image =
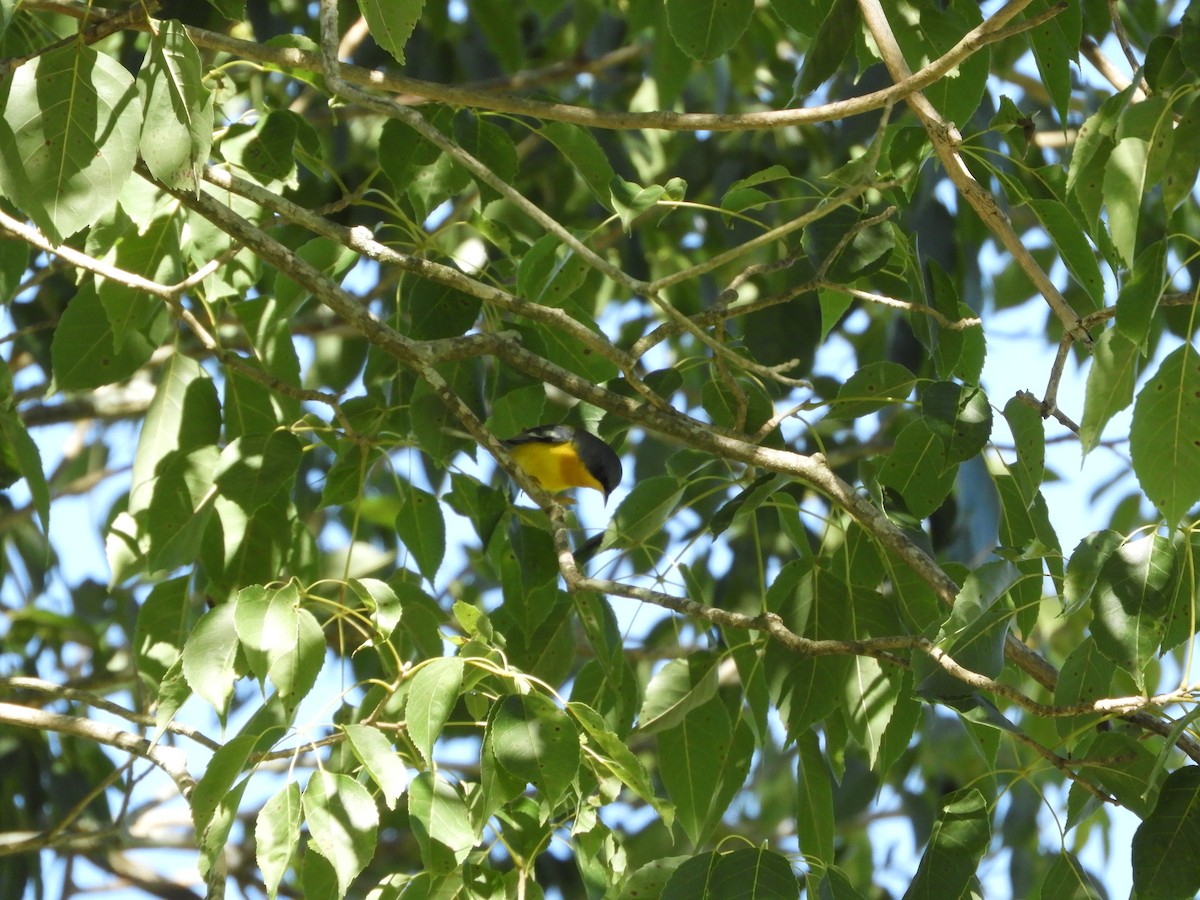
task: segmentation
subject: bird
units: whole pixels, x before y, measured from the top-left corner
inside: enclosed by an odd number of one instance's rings
[[[602,492],[606,503],[610,494],[620,483],[623,470],[619,457],[607,443],[581,428],[559,424],[544,424],[526,430],[502,442],[519,467],[546,491],[556,493],[575,487],[589,488]]]

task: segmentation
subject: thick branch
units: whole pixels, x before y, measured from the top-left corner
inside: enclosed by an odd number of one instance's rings
[[[137,735],[92,720],[53,713],[16,704],[0,702],[0,722],[14,726],[62,733],[110,746],[148,760],[161,769],[172,779],[183,796],[188,799],[196,783],[186,768],[186,755],[179,749],[155,744]]]

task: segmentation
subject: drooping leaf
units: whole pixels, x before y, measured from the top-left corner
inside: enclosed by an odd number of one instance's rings
[[[255,842],[256,858],[269,898],[274,899],[300,839],[302,818],[300,788],[294,783],[287,783],[263,805],[256,819]]]
[[[1200,786],[1200,767],[1186,766],[1171,773],[1164,782],[1156,807],[1135,832],[1132,845],[1133,883],[1140,897],[1182,897],[1194,895],[1200,888],[1200,867],[1196,850],[1200,847],[1200,804],[1198,794]]]
[[[961,896],[973,877],[991,836],[990,820],[987,802],[979,790],[972,788],[955,792],[943,798],[939,814],[924,852],[915,877],[904,895],[905,900],[951,896]]]
[[[1133,400],[1134,389],[1140,358],[1139,348],[1120,331],[1112,327],[1103,332],[1095,343],[1092,362],[1088,375],[1083,415],[1080,427],[1080,442],[1085,454],[1096,448],[1105,427],[1115,414],[1127,407]]]
[[[431,660],[414,675],[409,689],[406,711],[409,733],[412,741],[428,762],[433,760],[433,745],[440,735],[459,697],[464,671],[462,659],[451,657]]]
[[[405,62],[404,49],[418,22],[424,5],[424,0],[359,0],[359,6],[368,24],[372,38],[401,64]]]
[[[319,771],[312,775],[303,794],[303,810],[315,849],[331,864],[335,872],[339,891],[345,895],[354,879],[372,859],[375,853],[379,819],[375,803],[365,788],[349,776]]]
[[[212,141],[214,97],[202,80],[202,64],[199,53],[180,22],[165,19],[152,34],[137,81],[144,115],[139,152],[152,174],[168,186],[193,190],[198,186],[201,170],[207,161]]]
[[[1130,450],[1134,469],[1142,488],[1170,525],[1175,525],[1200,498],[1200,359],[1193,344],[1185,343],[1167,356],[1139,393],[1135,403],[1130,438]]]

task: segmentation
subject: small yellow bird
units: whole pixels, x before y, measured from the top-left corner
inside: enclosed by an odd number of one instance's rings
[[[542,425],[526,430],[503,443],[515,462],[546,491],[555,493],[574,487],[590,488],[600,491],[607,502],[609,494],[620,484],[623,470],[619,457],[608,444],[583,429],[567,425]]]

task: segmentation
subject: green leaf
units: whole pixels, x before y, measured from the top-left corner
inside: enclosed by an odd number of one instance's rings
[[[28,267],[31,248],[22,241],[0,237],[0,305],[6,305],[11,302],[21,284],[22,279]]]
[[[1043,421],[1038,410],[1013,397],[1005,406],[1003,413],[1015,441],[1016,459],[1008,468],[1028,509],[1032,506],[1039,491],[1044,476],[1045,464],[1045,439]]]
[[[1153,812],[1140,825],[1134,835],[1132,845],[1133,884],[1138,897],[1182,898],[1195,895],[1200,889],[1200,767],[1189,765],[1172,772],[1163,785]]]
[[[964,462],[982,451],[990,438],[993,418],[988,399],[982,388],[948,382],[937,382],[928,386],[922,398],[922,409],[927,419],[946,441],[947,464]]]
[[[44,533],[49,534],[49,520],[51,501],[49,487],[43,467],[40,451],[18,415],[10,409],[0,409],[0,446],[6,459],[6,467],[11,466],[13,470],[7,474],[5,488],[19,477],[25,478]],[[8,379],[8,374],[6,369],[1,377]],[[7,394],[11,397],[11,383]]]
[[[1112,662],[1132,675],[1141,690],[1144,685],[1144,670],[1155,657],[1164,629],[1164,619],[1168,610],[1175,549],[1170,540],[1158,535],[1152,535],[1125,544],[1110,555],[1101,569],[1092,598],[1091,631],[1098,647]]]
[[[458,144],[507,184],[515,183],[518,173],[518,152],[512,139],[505,130],[487,119],[468,110],[461,110],[454,116],[453,133]],[[491,199],[496,199],[500,196],[495,189],[483,182],[479,183],[483,206]]]
[[[709,520],[709,530],[713,537],[720,535],[735,522],[741,521],[760,508],[781,488],[786,481],[784,477],[769,472],[758,476],[755,480],[722,506]]]
[[[745,848],[729,853],[710,852],[691,857],[677,867],[661,893],[661,898],[678,898],[682,900],[693,898],[739,898],[743,900],[781,900],[798,897],[800,888],[790,863],[786,857],[772,850],[756,848]]]
[[[198,185],[202,168],[207,162],[212,140],[214,98],[204,82],[200,55],[180,21],[162,20],[150,36],[148,49],[137,79],[144,114],[139,151],[149,170],[158,180],[171,187],[193,191]]]
[[[237,124],[229,128],[219,146],[221,156],[229,163],[266,187],[297,186],[295,145],[299,134],[301,121],[295,114],[285,110],[274,110],[259,118],[253,126]]]
[[[666,5],[669,30],[679,48],[690,57],[701,62],[710,62],[729,50],[739,39],[749,23],[754,10],[754,0],[667,0]]]
[[[223,497],[236,503],[248,513],[253,513],[267,504],[294,481],[301,460],[302,450],[298,439],[288,431],[278,430],[268,434],[246,435],[231,442],[222,452],[215,481]]]
[[[621,503],[614,516],[613,522],[618,534],[617,545],[626,548],[636,547],[660,534],[665,523],[675,510],[684,489],[678,480],[669,476],[655,476],[640,480]]]
[[[172,284],[182,279],[181,236],[178,217],[171,215],[158,215],[140,232],[126,216],[118,214],[119,224],[107,236],[112,238],[106,251],[100,249],[104,244],[101,237],[107,230],[100,224],[90,231],[87,246],[91,249],[96,241],[96,255],[124,270],[138,273],[161,284]],[[165,315],[166,310],[161,300],[113,279],[96,280],[98,294],[112,327],[115,351],[121,351],[128,336],[137,332],[146,337],[154,333],[156,321]]]
[[[0,191],[20,207],[53,242],[58,243],[93,222],[115,202],[136,161],[143,111],[132,76],[116,59],[74,42],[43,54],[17,67],[0,87]]]
[[[1041,884],[1040,897],[1044,900],[1101,900],[1108,896],[1102,884],[1083,867],[1071,852],[1058,853],[1049,867]]]
[[[492,412],[486,424],[488,428],[498,435],[515,435],[522,431],[531,423],[542,421],[546,398],[546,392],[543,384],[535,383],[508,392],[496,398],[492,404]],[[456,509],[462,514],[474,519],[475,516],[462,509]],[[477,530],[486,545],[487,541],[482,532]],[[458,482],[456,488],[462,485]]]
[[[821,314],[821,341],[826,340],[856,300],[851,294],[826,289],[822,289],[818,292]]]
[[[340,284],[346,274],[359,260],[357,253],[341,244],[324,237],[314,237],[299,247],[296,251],[297,257],[311,264],[331,281]],[[275,295],[281,309],[291,311],[311,295],[309,291],[280,271],[276,274],[275,285]]]
[[[230,825],[230,813],[235,813],[242,791],[230,792],[238,776],[243,771],[250,754],[257,744],[258,735],[243,733],[231,739],[216,750],[209,761],[190,798],[193,820],[196,834],[201,836],[204,844],[202,856],[212,858],[222,847]],[[207,833],[211,826],[218,840],[213,840]],[[227,805],[232,799],[232,809]]]
[[[1009,593],[1024,575],[1015,564],[1005,559],[982,564],[968,575],[955,601],[950,617],[940,629],[937,644],[957,662],[969,670],[992,677],[998,677],[1004,665],[1004,646],[1014,609]],[[954,699],[969,696],[973,690],[922,655],[915,658],[914,671],[918,679],[918,692],[921,696],[942,699]]]
[[[1061,10],[1028,32],[1038,70],[1058,113],[1060,126],[1066,128],[1071,94],[1071,76],[1070,65],[1077,57],[1079,44],[1082,37],[1082,16],[1079,6],[1075,5]],[[1034,0],[1025,10],[1026,18],[1051,12],[1051,4],[1046,0]]]
[[[212,596],[223,596],[245,585],[268,583],[277,578],[284,565],[285,554],[291,546],[293,536],[291,528],[295,515],[285,494],[280,493],[272,502],[249,514],[239,505],[218,494],[214,499],[212,512],[201,545],[200,561],[209,580],[208,590]]]
[[[1114,551],[1125,543],[1125,536],[1112,530],[1091,533],[1080,540],[1067,563],[1063,588],[1064,602],[1068,613],[1075,611],[1090,599],[1104,563]]]
[[[639,758],[616,733],[610,730],[600,714],[585,704],[574,701],[567,704],[567,711],[575,717],[586,735],[594,757],[585,757],[592,766],[600,765],[615,775],[642,800],[654,807],[669,828],[673,820],[674,810],[656,797],[653,786],[644,766]]]
[[[767,649],[765,667],[769,691],[786,726],[789,740],[794,740],[841,706],[848,660],[831,658],[799,658],[771,643]]]
[[[189,601],[187,577],[182,577],[159,582],[149,593],[139,608],[133,643],[138,674],[152,693],[156,695],[159,685],[166,677],[171,668],[180,662],[187,637],[195,623],[196,611]]]
[[[739,179],[732,183],[726,191],[724,197],[728,198],[730,193],[772,182],[790,180],[792,176],[788,168],[782,165],[776,164]],[[727,208],[725,198],[721,204],[722,208]]]
[[[670,856],[651,860],[632,873],[615,896],[619,900],[643,900],[643,898],[659,898],[667,896],[664,891],[671,878],[680,866],[693,858],[686,856]]]
[[[619,374],[616,365],[606,358],[596,353],[575,336],[558,329],[536,329],[514,323],[514,330],[521,334],[523,343],[531,350],[538,353],[550,361],[596,384],[605,382]]]
[[[880,661],[863,655],[850,657],[846,678],[842,686],[843,716],[851,734],[867,752],[868,762],[873,768],[877,766],[884,735],[897,705],[901,700],[898,695],[901,680],[889,678],[889,672]],[[903,631],[900,622],[878,592],[854,592],[848,609],[850,624],[847,635],[854,640],[888,636]]]
[[[192,693],[182,671],[182,657],[165,673],[157,687],[157,702],[155,710],[155,725],[154,740],[158,740],[172,721],[176,714]]]
[[[1139,393],[1135,403],[1130,438],[1130,449],[1135,473],[1143,490],[1171,526],[1177,523],[1200,498],[1200,361],[1192,344],[1186,342],[1169,355]]]
[[[1101,334],[1094,344],[1092,363],[1088,373],[1083,415],[1080,427],[1080,443],[1085,455],[1098,445],[1106,425],[1116,413],[1126,408],[1133,400],[1135,384],[1141,356],[1137,346],[1115,328],[1110,328]]]
[[[404,490],[404,502],[394,521],[397,535],[416,563],[419,571],[430,583],[434,580],[444,558],[446,535],[445,522],[437,497],[421,489],[407,484]]]
[[[1165,286],[1166,242],[1156,241],[1140,253],[1134,263],[1118,294],[1116,305],[1116,327],[1133,344],[1145,350],[1154,315]]]
[[[425,0],[359,0],[358,5],[368,24],[371,36],[379,46],[389,53],[401,64],[405,63],[404,49],[420,18]]]
[[[138,448],[133,460],[130,494],[130,511],[132,515],[149,508],[156,475],[163,461],[175,451],[189,451],[215,444],[221,435],[221,404],[212,380],[196,361],[181,353],[174,353],[164,362],[154,397],[146,413],[138,439]]]
[[[365,578],[361,579],[350,579],[349,586],[370,610],[370,616],[377,635],[370,640],[370,645],[377,646],[389,639],[402,618],[402,607],[399,599],[390,585],[377,579]]]
[[[238,676],[236,665],[239,645],[235,624],[235,604],[226,603],[216,606],[202,616],[189,636],[183,650],[183,672],[191,689],[214,707],[220,717],[224,718],[233,694],[233,686]]]
[[[263,805],[257,817],[254,835],[256,858],[268,896],[272,900],[277,896],[279,885],[291,862],[300,839],[302,817],[300,788],[294,782],[285,785]]]
[[[474,326],[480,312],[482,301],[455,288],[422,278],[406,283],[407,290],[401,292],[402,307],[408,312],[410,327],[407,332],[413,339],[426,340],[455,337],[463,334]]]
[[[917,379],[905,366],[889,361],[880,361],[865,365],[848,378],[839,389],[837,397],[830,409],[830,415],[844,419],[851,419],[870,414],[905,400],[909,397]]]
[[[578,773],[580,752],[578,735],[570,716],[548,699],[536,694],[508,696],[501,701],[496,714],[489,722],[496,759],[504,769],[517,778],[534,785],[552,805],[557,803]]]
[[[688,712],[704,704],[715,694],[718,685],[716,659],[708,653],[692,653],[685,659],[670,660],[652,678],[646,688],[644,701],[638,716],[638,730],[645,735],[677,725]]]
[[[793,91],[795,99],[803,99],[833,75],[852,52],[854,34],[862,26],[858,5],[851,0],[835,0],[827,5],[827,12],[811,45],[810,52],[805,54],[802,67],[795,81]]]
[[[139,532],[144,538],[147,563],[151,571],[169,570],[194,562],[199,552],[204,533],[213,505],[212,491],[218,458],[216,446],[207,446],[185,453],[176,450],[160,463],[158,476],[152,480],[152,496],[147,513],[139,524]]]
[[[1137,85],[1131,84],[1127,89],[1106,98],[1097,111],[1087,118],[1077,134],[1068,172],[1067,187],[1068,192],[1077,192],[1084,173],[1098,166],[1101,173],[1114,143],[1114,138],[1120,117],[1130,101]]]
[[[879,471],[879,482],[898,491],[903,498],[909,512],[915,517],[923,518],[933,513],[945,500],[954,484],[955,467],[947,468],[946,445],[942,435],[932,428],[927,417],[912,422],[900,432],[891,451]]]
[[[618,215],[626,231],[630,230],[634,221],[644,213],[653,208],[667,191],[663,186],[655,184],[643,187],[638,184],[629,182],[617,176],[611,182],[611,204]]]
[[[550,121],[535,132],[543,139],[554,145],[583,179],[595,198],[607,208],[612,209],[610,186],[615,176],[613,168],[608,156],[590,132],[572,124]]]
[[[916,900],[962,896],[971,882],[991,836],[988,804],[980,790],[972,788],[955,792],[945,797],[914,879],[903,896],[907,900]]]
[[[506,0],[471,0],[470,7],[471,19],[486,37],[488,50],[496,55],[504,72],[517,72],[526,64],[525,49],[519,17],[513,15],[513,9]],[[543,10],[543,15],[548,19],[550,13]]]
[[[1183,114],[1175,128],[1171,153],[1167,161],[1162,183],[1163,198],[1167,211],[1171,212],[1191,194],[1196,184],[1197,174],[1200,169],[1200,103],[1193,102]]]
[[[701,391],[702,406],[714,423],[720,427],[752,433],[770,418],[773,412],[771,401],[760,385],[747,379],[736,380],[736,387],[714,377],[704,381]]]
[[[1117,143],[1108,159],[1103,178],[1103,195],[1108,214],[1109,226],[1116,249],[1126,264],[1132,264],[1135,257],[1137,233],[1143,195],[1146,189],[1146,169],[1149,152],[1149,144],[1145,139],[1138,137],[1125,137]]]
[[[982,20],[974,4],[952,3],[936,10],[916,3],[903,6],[904,18],[894,20],[896,38],[907,59],[927,61],[942,55],[956,45],[962,36]],[[981,47],[982,52],[972,54],[963,60],[954,71],[925,88],[923,92],[929,100],[950,122],[966,122],[979,108],[989,73],[990,49]]]
[[[1066,706],[1092,702],[1108,696],[1112,686],[1114,672],[1111,662],[1101,653],[1094,639],[1085,638],[1069,655],[1062,665],[1054,693],[1054,705]],[[1099,714],[1059,717],[1054,720],[1060,737],[1073,746],[1081,735],[1094,726],[1103,717]]]
[[[742,717],[732,722],[721,699],[715,697],[689,711],[675,727],[657,732],[658,757],[667,764],[660,765],[659,774],[668,795],[676,807],[678,820],[694,846],[699,846],[706,842],[748,774],[754,743],[750,728]]]
[[[1031,199],[1029,205],[1045,228],[1070,273],[1091,299],[1093,309],[1097,310],[1105,306],[1104,283],[1094,249],[1088,241],[1079,223],[1067,208],[1057,200],[1045,199]]]
[[[51,356],[55,387],[59,390],[85,390],[126,380],[149,360],[155,348],[140,332],[128,333],[119,350],[115,350],[115,333],[93,284],[86,283],[81,286],[64,311],[54,331],[51,347]]]
[[[383,794],[388,809],[394,809],[398,800],[403,794],[409,783],[408,769],[400,759],[391,741],[376,728],[358,724],[342,726],[352,750]]]
[[[545,235],[534,243],[519,261],[517,272],[517,289],[522,298],[541,305],[561,308],[584,282],[590,270],[589,265],[569,248],[564,247],[555,235]]]
[[[398,192],[404,191],[416,170],[434,164],[440,156],[440,150],[407,124],[397,119],[388,119],[382,127],[379,138],[378,161],[381,168]]]
[[[371,862],[375,853],[379,819],[375,803],[365,788],[349,776],[318,771],[311,776],[303,795],[304,814],[314,847],[334,868],[340,893],[345,896],[356,876]]]
[[[223,17],[231,22],[243,19],[245,14],[245,0],[208,0],[209,4],[220,13]]]
[[[464,668],[462,659],[455,657],[432,659],[417,670],[410,683],[406,707],[406,718],[411,740],[429,764],[433,762],[433,747],[457,703],[462,686]]]
[[[449,874],[464,861],[476,840],[476,833],[470,822],[467,806],[458,788],[445,780],[435,772],[426,771],[418,774],[410,785],[408,795],[408,809],[412,831],[417,840],[424,867],[434,876]]]
[[[285,707],[294,708],[312,689],[322,667],[326,648],[323,631],[313,615],[299,605],[302,599],[295,582],[290,582],[279,590],[254,586],[241,589],[236,598],[235,628],[251,669],[262,684],[269,678]]]
[[[799,847],[807,859],[828,864],[834,862],[834,845],[835,827],[832,778],[828,764],[821,752],[816,732],[808,731],[797,736],[798,764],[797,779],[796,826]]]

